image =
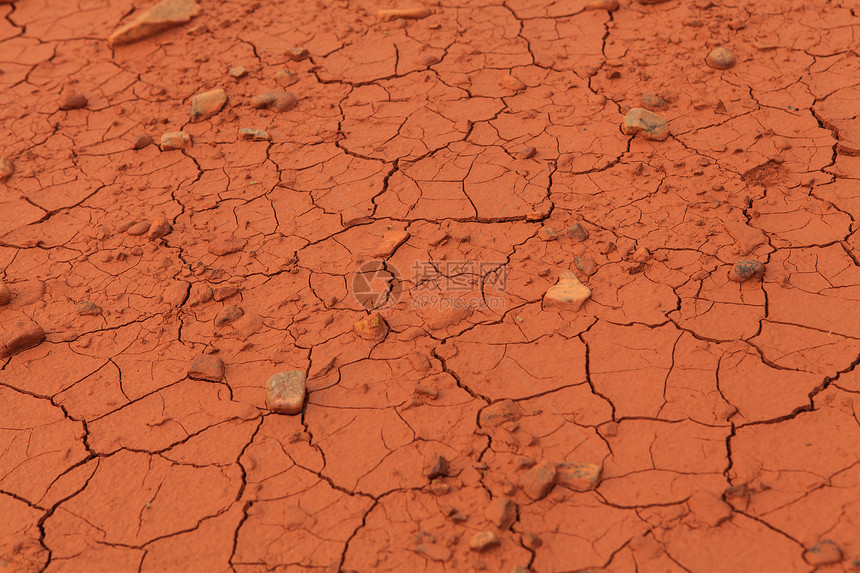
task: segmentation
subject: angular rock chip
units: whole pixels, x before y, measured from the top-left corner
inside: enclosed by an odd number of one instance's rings
[[[431,480],[440,477],[444,477],[448,475],[449,465],[447,459],[438,454],[431,457],[426,465],[425,475]]]
[[[225,371],[225,367],[224,363],[219,357],[209,354],[203,354],[196,357],[192,362],[188,372],[189,377],[195,379],[213,381],[217,382],[223,379]]]
[[[395,252],[397,248],[408,240],[411,235],[405,231],[388,231],[383,236],[379,244],[371,255],[377,258],[385,258],[390,256]]]
[[[77,314],[87,316],[96,316],[102,314],[103,311],[101,307],[90,301],[80,301],[76,306],[76,310]]]
[[[563,271],[558,283],[549,289],[544,296],[543,301],[543,308],[558,308],[564,310],[578,311],[585,302],[590,298],[591,292],[588,288],[579,281],[575,274],[569,271]]]
[[[247,70],[242,66],[233,66],[228,71],[228,75],[234,78],[239,78],[243,77],[247,74]]]
[[[143,134],[136,136],[132,143],[132,148],[136,150],[141,149],[149,145],[153,142],[153,138],[147,134]]]
[[[88,103],[87,98],[83,95],[70,90],[62,94],[59,105],[59,109],[64,111],[81,109],[86,107]]]
[[[750,259],[740,259],[733,265],[728,277],[731,281],[740,283],[750,280],[759,280],[763,277],[765,270],[764,265],[758,261]]]
[[[511,400],[503,400],[488,406],[481,411],[479,417],[479,424],[483,427],[493,427],[498,426],[506,422],[519,420],[523,416],[522,408]]]
[[[147,236],[151,240],[155,240],[163,237],[170,233],[171,227],[166,217],[162,215],[155,218],[151,221]]]
[[[220,112],[227,101],[227,95],[223,89],[218,88],[205,92],[199,93],[192,97],[190,114],[192,122],[202,121],[211,117]]]
[[[250,141],[270,141],[271,139],[270,135],[266,131],[262,129],[246,128],[239,128],[239,135],[241,140]]]
[[[625,116],[622,125],[622,132],[627,135],[633,135],[640,134],[647,139],[657,141],[663,141],[668,137],[669,133],[668,125],[665,119],[658,115],[644,108],[632,108]]]
[[[500,85],[505,88],[515,91],[523,90],[527,87],[522,81],[511,75],[507,75],[500,80]]]
[[[4,181],[12,175],[14,171],[14,166],[11,160],[3,156],[0,160],[0,181]]]
[[[306,395],[306,376],[304,371],[294,370],[275,374],[269,378],[266,388],[266,399],[269,409],[275,412],[292,415],[301,413]]]
[[[472,551],[483,552],[498,546],[500,545],[501,541],[497,534],[491,531],[482,531],[473,535],[469,542],[469,546]]]
[[[520,477],[520,485],[528,497],[536,501],[545,497],[552,489],[556,482],[558,472],[554,463],[544,460],[525,472]]]
[[[292,93],[280,90],[276,90],[256,95],[252,100],[253,107],[259,109],[269,109],[280,112],[287,111],[297,106],[297,99]]]
[[[176,150],[183,149],[191,145],[191,136],[186,132],[181,131],[177,132],[168,132],[162,135],[160,147],[162,151]]]
[[[216,327],[225,326],[239,319],[244,315],[244,311],[239,307],[232,305],[227,305],[215,316],[214,323]]]
[[[600,481],[602,470],[601,464],[587,463],[565,462],[557,465],[557,483],[576,491],[588,491],[594,489]]]
[[[37,323],[30,321],[18,321],[11,326],[6,332],[2,339],[0,339],[0,358],[6,358],[24,350],[37,346],[45,340],[46,336],[44,331]]]
[[[163,0],[162,2],[154,6],[139,16],[131,22],[120,27],[109,36],[108,43],[111,47],[137,42],[164,30],[186,23],[200,12],[200,6],[193,0]]]
[[[361,338],[374,341],[380,341],[385,338],[388,332],[388,326],[384,319],[377,313],[374,313],[358,321],[354,325],[354,332]]]

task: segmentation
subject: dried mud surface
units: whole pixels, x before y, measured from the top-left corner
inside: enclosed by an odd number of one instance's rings
[[[0,571],[581,571],[846,571],[860,568],[860,115],[860,22],[852,2],[622,1],[618,10],[592,9],[585,0],[440,1],[420,18],[377,17],[377,10],[416,6],[352,0],[329,2],[200,1],[200,13],[184,24],[128,45],[109,46],[105,38],[150,6],[128,1],[9,0],[0,3],[0,152],[15,168],[0,186],[0,276],[12,298],[0,310],[0,541]],[[389,304],[379,311],[389,330],[376,338],[353,328],[368,312],[353,295],[353,272],[379,258]],[[289,369],[307,372],[307,400],[299,416],[271,412],[266,404],[266,379]],[[658,142],[621,132],[624,114],[644,103],[668,121],[669,137]],[[545,304],[542,298],[567,270],[592,291],[579,310]],[[762,280],[729,281],[731,266],[743,257],[765,264]],[[192,96],[221,87],[228,98],[222,109],[191,112]],[[494,300],[494,304],[453,310],[419,297],[430,283],[438,300]],[[185,149],[160,151],[161,135],[180,130],[191,136]],[[253,97],[280,88],[295,94],[295,102],[254,104]],[[724,70],[705,61],[716,46],[731,50],[735,64]],[[572,467],[602,468],[601,479],[585,483]],[[434,260],[427,284],[414,280],[413,267]],[[506,288],[489,288],[502,272]]]

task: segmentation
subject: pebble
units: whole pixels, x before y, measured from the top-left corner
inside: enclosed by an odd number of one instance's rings
[[[491,501],[485,511],[485,517],[491,522],[501,529],[504,530],[508,529],[516,519],[517,513],[517,506],[509,497],[497,497]]]
[[[250,141],[270,141],[271,139],[270,135],[264,129],[244,128],[239,128],[239,136],[241,140]]]
[[[155,218],[151,221],[147,236],[151,240],[155,240],[163,237],[170,233],[171,227],[165,216],[162,215]]]
[[[218,357],[210,354],[202,354],[193,359],[187,375],[193,379],[206,380],[215,382],[223,380],[225,369],[224,362]]]
[[[14,166],[11,160],[3,156],[0,160],[0,181],[4,181],[12,175],[14,171]]]
[[[551,287],[543,297],[543,308],[558,308],[564,310],[578,311],[585,302],[590,298],[591,292],[588,288],[579,281],[575,274],[569,271],[563,271],[557,284]]]
[[[507,75],[500,80],[500,85],[505,88],[515,91],[523,90],[527,87],[522,81],[511,75]]]
[[[134,223],[129,227],[127,228],[126,233],[131,236],[139,236],[145,234],[149,229],[152,223],[143,221],[145,222],[140,222]]]
[[[212,300],[213,296],[213,290],[207,283],[201,282],[192,283],[189,293],[187,303],[190,306],[196,306]]]
[[[597,266],[593,259],[589,257],[583,256],[575,256],[574,259],[574,264],[581,272],[587,276],[593,275],[597,271]]]
[[[434,561],[446,562],[451,559],[452,553],[448,548],[434,543],[421,543],[413,549],[416,553],[419,553]]]
[[[416,8],[405,8],[383,9],[377,11],[377,18],[384,21],[389,21],[399,19],[421,19],[429,16],[432,12],[429,8],[423,7],[418,7]]]
[[[558,235],[552,227],[544,226],[539,229],[538,234],[539,238],[544,241],[552,241],[558,239]]]
[[[236,78],[241,78],[247,75],[247,70],[242,66],[234,66],[228,69],[228,73],[231,77]]]
[[[5,306],[11,302],[11,293],[6,285],[3,281],[0,281],[0,306]]]
[[[238,294],[239,288],[232,285],[224,286],[213,289],[213,299],[219,302]]]
[[[138,150],[148,146],[153,143],[153,139],[150,135],[146,134],[141,134],[134,139],[132,143],[132,147],[134,150]]]
[[[545,497],[552,489],[556,482],[558,472],[555,464],[545,460],[540,462],[532,468],[523,472],[520,477],[520,484],[523,490],[528,497],[536,501]]]
[[[399,246],[403,244],[409,239],[410,235],[407,231],[387,231],[384,235],[372,254],[375,258],[385,258],[391,256]]]
[[[537,151],[535,147],[531,146],[527,146],[520,151],[519,156],[524,159],[528,159],[534,157]]]
[[[386,336],[388,332],[388,326],[384,319],[376,312],[361,319],[354,324],[354,332],[361,338],[366,340],[379,341],[383,340]]]
[[[579,223],[575,223],[567,229],[566,234],[573,242],[577,243],[582,242],[588,239],[589,235],[586,229]]]
[[[307,49],[299,47],[294,47],[286,50],[285,55],[290,59],[294,61],[300,61],[309,57],[309,53]]]
[[[440,477],[444,477],[448,475],[449,465],[448,460],[439,454],[432,456],[426,465],[425,475],[431,480]]]
[[[820,541],[805,551],[803,555],[805,561],[811,565],[825,565],[834,564],[840,562],[843,558],[841,550],[832,540],[826,539]]]
[[[73,91],[67,91],[62,94],[59,105],[59,109],[67,111],[81,109],[86,107],[88,103],[87,98],[83,95]]]
[[[481,531],[472,536],[469,542],[469,546],[472,551],[480,552],[484,552],[500,545],[501,541],[497,534],[491,531]]]
[[[0,339],[0,359],[9,357],[19,352],[39,345],[45,340],[46,336],[44,331],[37,323],[30,321],[18,321],[10,328],[6,332],[2,339]]]
[[[502,400],[484,408],[480,413],[479,418],[479,423],[481,427],[495,427],[507,422],[519,420],[523,416],[522,408],[511,400]]]
[[[758,261],[750,259],[741,259],[735,263],[729,273],[729,280],[740,283],[749,280],[759,280],[763,277],[765,270],[764,265]]]
[[[640,132],[644,138],[651,140],[660,141],[665,140],[669,134],[668,124],[662,117],[644,108],[633,108],[625,115],[622,127],[622,132],[627,135],[635,135]]]
[[[582,492],[592,490],[597,486],[601,479],[602,467],[600,464],[588,463],[564,462],[557,465],[557,483],[576,491]]]
[[[214,320],[215,327],[225,326],[237,320],[243,316],[244,312],[240,307],[233,305],[227,305],[217,314]]]
[[[609,12],[615,11],[619,9],[619,0],[593,0],[584,6],[586,10],[605,10]]]
[[[297,105],[297,99],[292,93],[280,90],[276,90],[259,94],[252,99],[252,104],[254,108],[261,109],[269,109],[280,112],[287,111],[293,108]]]
[[[192,0],[164,0],[148,10],[131,22],[120,27],[109,36],[108,41],[109,46],[114,47],[139,41],[167,29],[186,23],[200,12],[200,6]]]
[[[182,281],[176,281],[164,289],[162,297],[163,301],[173,306],[180,306],[185,301],[189,291],[189,283]]]
[[[266,399],[269,409],[275,412],[293,415],[301,412],[306,396],[306,375],[304,371],[298,370],[294,370],[275,374],[269,378],[266,387]]]
[[[651,257],[651,253],[647,248],[643,247],[638,247],[632,254],[630,258],[635,262],[644,263],[648,261]]]
[[[210,243],[208,248],[208,252],[217,256],[222,256],[234,253],[242,250],[246,246],[246,241],[243,239],[231,236],[232,237],[223,237]]]
[[[101,307],[90,301],[80,301],[76,306],[76,310],[77,314],[85,316],[96,316],[102,314],[103,311]]]
[[[183,149],[191,145],[191,136],[186,132],[181,131],[177,132],[167,132],[162,135],[160,146],[162,151],[176,150]]]
[[[735,61],[734,55],[730,50],[724,47],[717,47],[710,51],[707,56],[706,59],[707,64],[718,69],[726,69],[730,68],[734,65]]]
[[[227,96],[224,90],[220,88],[211,90],[194,95],[191,100],[191,107],[190,114],[192,122],[202,121],[214,116],[222,110],[227,101]]]
[[[279,86],[286,87],[293,84],[297,79],[295,75],[290,70],[286,69],[282,69],[275,74],[274,78],[276,82]]]
[[[652,111],[664,110],[668,106],[668,102],[659,95],[648,93],[642,95],[641,100],[642,107]]]

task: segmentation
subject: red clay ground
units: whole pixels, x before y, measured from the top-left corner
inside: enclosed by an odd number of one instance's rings
[[[109,45],[106,37],[152,5],[128,0],[6,0],[0,3],[0,153],[7,176],[0,195],[0,298],[0,396],[0,571],[582,571],[839,571],[860,569],[860,115],[860,19],[852,1],[672,0],[654,5],[622,0],[619,10],[587,9],[586,0],[434,2],[425,18],[380,20],[391,0],[322,2],[200,1],[200,13],[186,23],[134,43]],[[268,377],[289,369],[307,372],[307,400],[300,415],[275,414],[265,404]],[[671,135],[662,142],[621,133],[624,114],[644,103],[667,120]],[[545,294],[570,269],[591,291],[590,301],[553,306]],[[390,330],[382,341],[353,327],[374,300]],[[298,105],[281,111],[253,107],[253,96],[278,89],[296,94]],[[742,257],[765,264],[764,279],[732,282],[729,269]],[[216,88],[225,89],[227,105],[206,104],[191,122],[192,96]],[[192,145],[180,150],[159,150],[162,133],[187,131]],[[734,52],[734,67],[715,69],[705,59],[717,45]],[[376,299],[354,292],[354,273],[364,264],[371,294],[392,290]],[[272,141],[242,140],[241,128],[264,129]],[[482,305],[451,309],[454,300]]]

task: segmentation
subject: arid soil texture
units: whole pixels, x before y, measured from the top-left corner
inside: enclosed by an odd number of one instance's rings
[[[322,2],[59,0],[1,0],[0,13],[0,571],[221,571],[766,572],[860,570],[860,13],[852,1],[441,0],[423,5],[364,0]]]

